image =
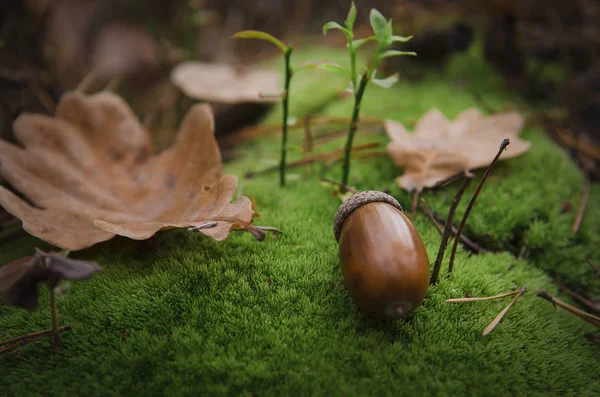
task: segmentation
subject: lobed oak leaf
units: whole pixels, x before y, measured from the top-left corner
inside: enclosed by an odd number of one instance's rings
[[[415,131],[412,135],[401,123],[389,120],[385,121],[385,129],[391,140],[386,149],[395,163],[404,169],[404,174],[397,178],[398,185],[409,191],[432,187],[439,181],[463,170],[484,167],[490,164],[497,152],[500,142],[505,138],[509,138],[511,143],[500,159],[508,159],[522,154],[530,148],[531,143],[518,138],[525,120],[518,112],[510,112],[484,117],[477,108],[470,108],[461,113],[454,121],[449,121],[438,109],[433,109],[423,115],[416,125]]]
[[[276,102],[281,100],[281,90],[279,74],[271,70],[252,68],[237,68],[233,65],[222,63],[209,63],[193,61],[188,61],[177,65],[171,73],[171,82],[181,89],[184,94],[192,98],[218,103],[231,104],[253,102]]]
[[[103,92],[89,96],[74,92],[64,95],[57,107],[55,118],[30,113],[22,115],[14,123],[15,136],[24,148],[0,140],[0,175],[25,197],[28,202],[0,186],[0,205],[23,222],[24,229],[34,236],[62,248],[73,250],[82,249],[111,238],[116,234],[136,239],[146,239],[162,229],[199,226],[213,220],[214,227],[198,229],[204,234],[217,240],[225,239],[231,229],[246,228],[258,214],[252,211],[250,199],[243,197],[231,204],[238,178],[231,175],[221,175],[221,157],[214,135],[214,122],[211,107],[205,104],[192,107],[182,122],[177,139],[171,147],[157,155],[153,154],[149,135],[123,100],[113,93]]]

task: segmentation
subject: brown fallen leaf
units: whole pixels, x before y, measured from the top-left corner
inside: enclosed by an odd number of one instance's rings
[[[237,68],[233,65],[222,63],[209,63],[191,61],[178,64],[171,73],[171,81],[189,97],[216,103],[225,103],[230,104],[252,102],[276,102],[281,100],[281,95],[280,75],[272,70],[252,68]]]
[[[194,105],[184,118],[174,145],[158,155],[153,155],[149,135],[123,100],[113,93],[103,92],[90,96],[75,92],[64,95],[58,105],[55,118],[34,114],[21,115],[14,123],[15,136],[24,148],[0,140],[0,175],[27,198],[27,202],[5,188],[0,187],[0,205],[23,222],[23,228],[31,234],[59,247],[72,250],[82,249],[111,238],[116,234],[136,239],[146,239],[162,229],[192,227],[211,221],[216,221],[215,227],[199,229],[201,233],[218,240],[225,239],[231,229],[243,228],[259,215],[252,210],[250,199],[243,197],[230,204],[235,193],[237,178],[232,175],[221,175],[221,159],[214,135],[213,115],[209,105]]]
[[[385,121],[385,129],[391,140],[387,148],[389,154],[398,166],[404,168],[404,174],[397,179],[399,186],[409,191],[432,187],[439,181],[463,170],[483,167],[489,164],[498,150],[498,144],[505,138],[510,139],[511,144],[503,154],[502,159],[514,157],[526,152],[532,144],[518,137],[524,124],[524,119],[518,112],[510,112],[488,116],[483,116],[477,108],[469,108],[462,113],[453,121],[449,121],[438,109],[433,109],[426,113],[417,123],[413,134],[409,133],[401,123],[389,120]]]

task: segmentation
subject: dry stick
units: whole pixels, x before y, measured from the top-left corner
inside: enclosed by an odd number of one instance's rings
[[[316,162],[321,161],[327,160],[335,156],[340,153],[343,153],[344,148],[339,148],[327,153],[320,153],[310,156],[304,158],[287,164],[287,168],[295,167]],[[279,166],[273,166],[260,171],[252,172],[247,172],[245,175],[246,178],[251,178],[256,176],[268,174],[275,171],[279,170]],[[380,143],[376,142],[368,143],[354,146],[352,151],[358,151],[372,148],[380,146]]]
[[[420,197],[421,205],[422,210],[441,235],[444,234],[440,224],[444,220],[438,220],[436,215],[429,207],[424,198]],[[460,238],[461,242],[474,251],[480,253],[484,253],[488,252],[488,251],[480,247],[474,242],[466,236],[461,234]],[[453,235],[456,235],[457,229],[453,224],[451,232],[452,231]]]
[[[555,305],[559,306],[566,310],[590,323],[599,328],[600,328],[600,317],[591,314],[583,311],[565,303],[554,297],[550,295],[547,291],[543,290],[538,290],[537,295],[551,302]]]
[[[280,234],[284,234],[284,231],[278,228],[270,226],[253,226],[260,230],[264,231],[268,231]],[[232,229],[232,231],[247,231],[244,229]]]
[[[313,147],[313,142],[312,131],[310,121],[310,117],[308,114],[304,119],[304,136],[303,149],[304,155],[312,153]],[[308,165],[305,165],[303,169],[303,178],[306,180],[308,177]]]
[[[569,295],[577,301],[591,310],[597,313],[600,313],[600,304],[596,303],[589,299],[581,295],[570,289],[563,283],[557,279],[552,279],[557,285],[559,289]]]
[[[448,273],[451,274],[453,270],[454,262],[455,257],[458,245],[459,239],[462,233],[462,230],[471,211],[480,192],[487,178],[491,172],[497,162],[499,158],[502,153],[510,143],[509,139],[504,139],[501,144],[498,152],[486,170],[477,187],[466,209],[458,229],[451,253],[448,270]]]
[[[480,246],[462,233],[459,237],[461,242],[471,249],[475,252],[482,253],[487,253],[488,251]],[[433,219],[439,223],[445,222],[444,218],[439,215],[432,210]],[[452,234],[456,235],[458,228],[453,224],[452,227]]]
[[[435,227],[441,235],[443,234],[443,230],[434,217],[432,212],[429,207],[424,198],[420,198],[421,203],[421,207],[423,211],[431,222],[432,222]]]
[[[2,350],[0,350],[0,355],[1,355],[12,352],[28,344],[30,344],[38,341],[50,335],[51,333],[50,334],[42,335],[17,343]]]
[[[588,260],[588,262],[590,265],[594,270],[599,277],[600,277],[600,268],[596,265],[590,260]]]
[[[523,293],[522,290],[518,290],[516,295],[512,301],[498,314],[486,328],[481,335],[485,336],[489,334],[498,324],[502,319],[506,313],[510,308]]]
[[[443,187],[457,180],[462,178],[464,175],[464,170],[462,170],[458,172],[436,182],[431,188],[432,190],[438,188]]]
[[[454,298],[445,300],[445,303],[461,303],[466,302],[485,301],[490,300],[499,299],[517,294],[522,294],[527,289],[518,289],[513,291],[493,296],[485,297],[458,298]]]
[[[574,235],[578,232],[587,204],[589,198],[590,186],[590,181],[587,175],[585,176],[584,189],[583,196],[582,196],[578,207],[576,219],[575,219],[572,230]]]
[[[11,345],[23,341],[29,341],[30,344],[32,339],[36,339],[41,336],[42,337],[46,337],[53,334],[52,328],[47,330],[37,331],[23,335],[13,338],[0,342],[0,346]],[[58,331],[60,333],[72,329],[72,325],[68,324],[59,328]]]
[[[411,213],[414,214],[417,212],[417,202],[419,201],[419,197],[423,189],[417,188],[414,193],[412,202],[411,207]]]
[[[358,192],[358,190],[351,186],[347,185],[343,185],[340,183],[324,177],[321,177],[321,181],[332,184],[338,186],[343,189],[350,192],[354,193]]]
[[[57,310],[56,307],[56,296],[53,290],[50,288],[51,319],[51,325],[52,333],[54,341],[54,347],[59,348],[61,344],[60,336],[58,330]]]
[[[445,251],[447,246],[451,231],[454,214],[464,192],[470,183],[474,175],[468,171],[464,171],[464,181],[453,199],[445,225],[439,249],[430,280],[430,284],[436,284]]]

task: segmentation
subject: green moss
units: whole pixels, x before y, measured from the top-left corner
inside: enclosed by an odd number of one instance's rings
[[[580,235],[570,236],[574,211],[562,214],[562,201],[579,202],[582,177],[568,157],[539,131],[528,127],[524,137],[534,142],[531,151],[520,158],[501,163],[484,189],[470,219],[468,232],[507,252],[473,255],[459,249],[455,273],[432,288],[423,304],[407,319],[391,322],[377,322],[357,311],[343,284],[331,225],[339,202],[313,172],[308,180],[292,180],[284,190],[278,187],[276,173],[239,182],[243,194],[256,200],[259,224],[284,228],[284,236],[269,235],[262,244],[239,232],[221,243],[183,231],[164,232],[144,244],[119,238],[77,254],[98,260],[106,270],[88,281],[74,283],[70,294],[57,299],[62,323],[73,323],[74,329],[64,334],[64,348],[52,353],[49,339],[22,349],[20,356],[0,356],[0,394],[10,396],[47,395],[329,395],[599,395],[599,346],[587,342],[581,334],[594,331],[594,327],[534,296],[537,288],[558,292],[545,272],[552,273],[588,291],[600,291],[584,259],[598,259],[599,190],[594,187]],[[386,91],[369,87],[362,114],[413,122],[434,105],[452,117],[476,102],[466,89],[455,82],[469,79],[493,106],[502,107],[514,98],[497,87],[499,79],[484,67],[475,54],[472,59],[452,64],[448,73]],[[388,189],[406,205],[412,198],[392,182],[399,172],[388,158],[365,161],[353,161],[353,182],[360,188]],[[0,305],[0,340],[48,327],[48,293],[43,291],[39,311],[32,313]],[[480,333],[509,300],[461,304],[443,303],[449,297],[497,294],[525,284],[529,289],[488,337]],[[277,158],[278,137],[272,136],[246,148],[244,159],[226,166],[227,171],[241,176],[261,159]],[[296,99],[297,112],[322,109],[324,113],[348,115],[349,101],[340,100],[325,106],[332,96]],[[0,264],[31,252],[37,240],[27,236],[1,246]],[[413,218],[432,260],[441,237],[424,216],[418,215]],[[452,187],[426,196],[432,208],[444,214],[456,188]],[[386,142],[385,135],[358,134],[358,140]],[[291,143],[300,143],[302,132],[294,132]],[[313,93],[298,83],[299,96]],[[337,140],[326,147],[340,146],[343,140]],[[339,166],[328,171],[335,178]]]

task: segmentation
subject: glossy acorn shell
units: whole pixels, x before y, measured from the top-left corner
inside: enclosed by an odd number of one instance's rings
[[[344,219],[339,232],[339,252],[345,285],[359,309],[374,317],[389,319],[404,317],[416,308],[426,296],[429,283],[429,260],[421,238],[410,221],[401,210],[386,202],[368,202],[352,210]]]

